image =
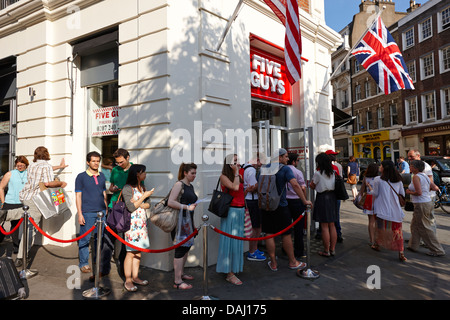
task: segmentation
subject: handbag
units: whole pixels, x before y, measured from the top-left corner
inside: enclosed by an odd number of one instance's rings
[[[406,200],[404,196],[400,194],[397,193],[397,192],[392,186],[389,182],[390,181],[386,181],[397,196],[401,207],[404,207],[406,203]]]
[[[337,200],[345,200],[349,199],[349,198],[345,185],[343,178],[339,175],[335,173],[335,188],[334,190],[336,197]]]
[[[217,185],[213,193],[211,201],[208,210],[214,214],[222,218],[223,218],[227,217],[230,204],[233,199],[233,196],[232,196],[228,193],[218,190],[220,179],[220,177],[217,184]]]
[[[156,226],[163,230],[163,231],[168,233],[175,229],[176,225],[177,227],[178,219],[179,209],[171,208],[173,207],[168,206],[168,201],[170,194],[172,190],[166,195],[166,197],[159,201],[150,211],[150,221]],[[182,188],[177,198],[177,202],[180,202],[182,194],[184,193],[184,183],[182,183]]]
[[[359,193],[353,201],[353,203],[358,209],[363,210],[364,208],[364,204],[366,199],[367,193],[364,192],[363,194]]]
[[[350,174],[348,177],[347,182],[348,184],[355,185],[357,184],[356,174]]]
[[[113,204],[112,208],[108,214],[106,220],[107,225],[111,228],[116,232],[121,233],[126,232],[130,230],[131,218],[131,212],[127,208],[125,202],[121,200],[122,195],[122,191],[121,191],[117,200]]]

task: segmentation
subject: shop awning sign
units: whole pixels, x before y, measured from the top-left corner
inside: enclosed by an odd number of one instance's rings
[[[250,50],[250,68],[251,96],[253,97],[280,103],[288,105],[292,105],[292,88],[287,78],[286,71],[286,67],[283,59],[275,56],[264,51],[251,47]]]
[[[117,135],[119,132],[119,110],[118,106],[113,106],[111,107],[106,107],[94,109],[93,108],[91,116],[92,120],[92,132],[91,136],[104,136]]]

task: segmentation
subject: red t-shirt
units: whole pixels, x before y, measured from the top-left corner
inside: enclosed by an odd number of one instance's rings
[[[230,206],[235,207],[245,207],[245,201],[244,188],[243,183],[239,183],[239,190],[237,191],[231,190],[221,185],[223,193],[224,192],[226,192],[233,196],[233,199],[230,205]],[[240,176],[243,177],[244,170],[241,168],[239,171]]]

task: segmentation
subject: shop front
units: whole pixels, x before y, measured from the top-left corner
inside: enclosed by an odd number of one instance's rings
[[[381,131],[375,132],[352,136],[353,148],[353,153],[356,158],[371,158],[377,160],[375,161],[391,160],[395,163],[400,156],[399,151],[399,140],[396,132],[390,130]]]
[[[418,148],[422,151],[424,155],[437,156],[450,156],[450,122],[444,122],[442,123],[433,125],[410,128],[401,130],[402,136],[405,140],[410,141],[408,140],[417,141],[415,146],[408,146]]]

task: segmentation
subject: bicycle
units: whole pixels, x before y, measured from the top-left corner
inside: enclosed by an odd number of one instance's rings
[[[434,208],[436,209],[440,207],[441,207],[444,212],[448,214],[450,214],[450,196],[448,192],[448,190],[449,184],[445,183],[438,186],[440,191],[436,191],[436,195]]]

